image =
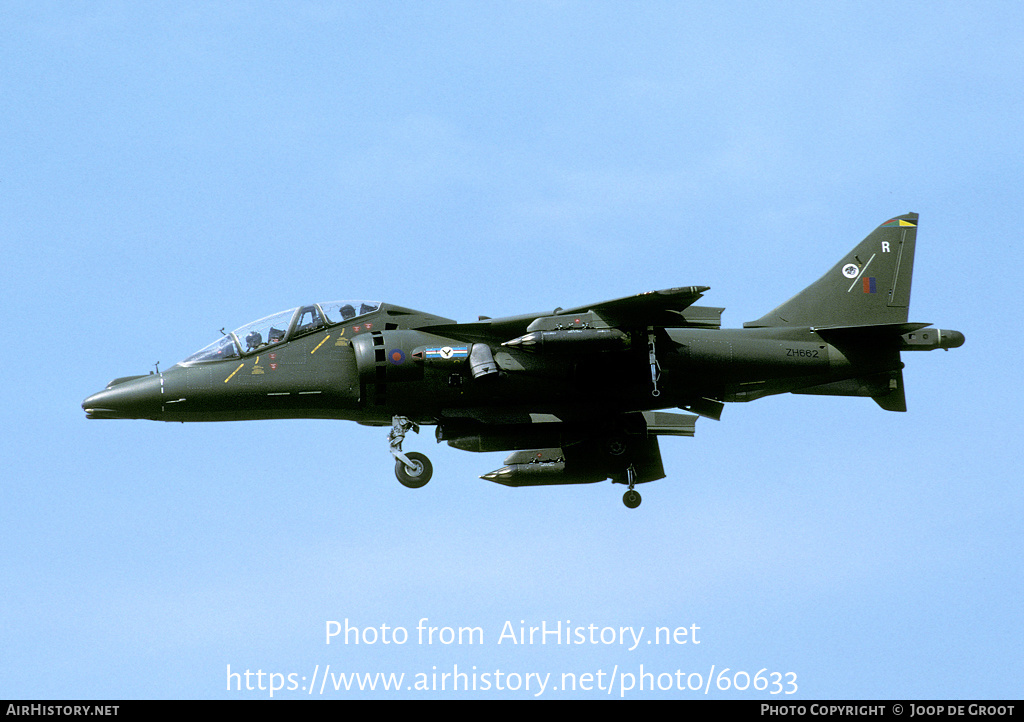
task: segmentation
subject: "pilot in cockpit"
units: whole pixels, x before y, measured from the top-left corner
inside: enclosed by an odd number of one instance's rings
[[[262,343],[262,336],[259,332],[254,330],[246,336],[245,341],[247,346],[246,351],[252,351],[259,347]]]

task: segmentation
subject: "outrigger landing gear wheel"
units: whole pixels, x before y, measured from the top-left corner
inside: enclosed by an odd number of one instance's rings
[[[408,465],[401,459],[396,459],[395,473],[398,480],[402,485],[408,488],[419,488],[427,484],[432,475],[432,464],[424,454],[417,452],[408,452],[405,456],[413,465]]]

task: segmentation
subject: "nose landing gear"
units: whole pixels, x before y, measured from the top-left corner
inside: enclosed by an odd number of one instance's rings
[[[396,459],[395,473],[398,480],[402,485],[408,488],[419,488],[425,485],[430,480],[432,473],[432,464],[424,454],[416,452],[409,452],[406,456],[410,464],[400,459]]]
[[[417,452],[402,453],[402,444],[406,434],[410,429],[418,433],[418,426],[405,417],[395,415],[393,419],[393,425],[388,437],[390,448],[390,452],[396,459],[395,473],[398,480],[402,485],[408,488],[419,488],[428,483],[432,475],[432,464],[424,454]]]

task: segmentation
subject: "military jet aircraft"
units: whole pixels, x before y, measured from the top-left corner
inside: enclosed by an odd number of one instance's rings
[[[772,311],[738,329],[721,329],[722,308],[693,305],[709,287],[686,286],[570,308],[466,323],[382,302],[348,301],[303,305],[238,327],[167,370],[115,379],[82,403],[88,418],[211,421],[299,418],[342,419],[374,426],[390,426],[389,441],[398,480],[407,487],[420,488],[432,478],[432,464],[422,453],[402,451],[405,435],[423,425],[436,425],[436,438],[455,448],[474,452],[513,451],[501,468],[480,478],[513,487],[605,481],[628,485],[622,501],[631,509],[641,504],[635,485],[665,478],[658,436],[693,436],[698,415],[718,420],[725,404],[785,393],[870,397],[886,411],[906,411],[901,352],[960,347],[963,334],[907,321],[918,217],[911,213],[885,221],[814,283]]]

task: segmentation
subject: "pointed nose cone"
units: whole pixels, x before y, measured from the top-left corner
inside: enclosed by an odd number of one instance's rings
[[[150,375],[113,381],[106,389],[88,397],[82,404],[88,419],[156,419],[160,417],[162,400],[160,375]]]

